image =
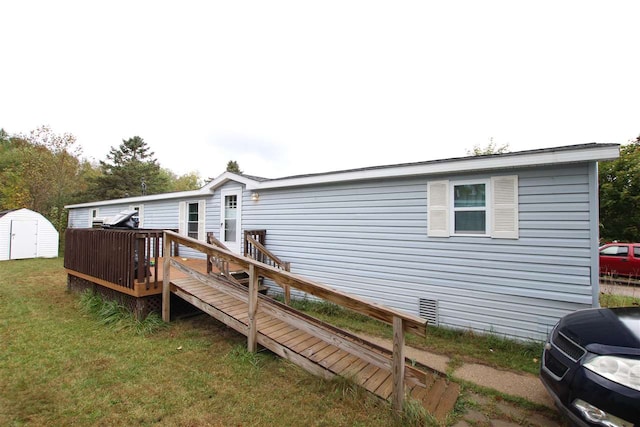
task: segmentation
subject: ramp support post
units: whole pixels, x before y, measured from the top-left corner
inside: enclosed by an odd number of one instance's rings
[[[393,343],[392,366],[392,377],[393,383],[392,402],[392,406],[395,411],[401,412],[403,408],[404,390],[405,359],[404,352],[405,339],[404,334],[403,319],[394,315],[393,320]]]
[[[248,330],[247,334],[248,340],[248,351],[254,353],[257,351],[257,318],[256,318],[258,299],[258,273],[254,264],[250,264],[249,269],[249,281],[248,304]]]
[[[163,277],[162,300],[162,315],[163,321],[168,322],[170,321],[170,271],[171,247],[171,241],[166,232],[163,235]]]

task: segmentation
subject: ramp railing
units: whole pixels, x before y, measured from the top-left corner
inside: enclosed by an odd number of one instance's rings
[[[391,367],[393,382],[392,404],[395,410],[401,411],[404,396],[405,359],[404,352],[405,340],[404,333],[408,332],[421,336],[426,336],[426,320],[397,310],[379,305],[289,272],[234,253],[226,249],[199,241],[170,231],[165,231],[163,241],[165,250],[168,254],[172,244],[179,244],[192,248],[218,260],[237,265],[249,274],[248,303],[248,324],[247,331],[248,349],[253,352],[257,351],[257,338],[258,332],[256,315],[259,302],[258,293],[258,276],[266,277],[281,287],[292,287],[308,294],[386,323],[393,326],[393,349]],[[162,316],[167,323],[170,318],[171,267],[185,271],[178,261],[166,256],[163,262],[163,291]]]

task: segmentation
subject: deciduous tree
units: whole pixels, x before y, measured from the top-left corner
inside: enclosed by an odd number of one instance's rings
[[[509,144],[497,145],[494,141],[491,137],[489,143],[483,147],[476,143],[470,150],[467,150],[467,155],[474,156],[508,153],[510,150]]]
[[[75,137],[69,133],[57,134],[47,126],[42,126],[26,134],[11,137],[4,131],[0,132],[0,208],[5,209],[28,208],[46,216],[60,232],[66,227],[66,213],[64,206],[79,189],[78,170],[80,163],[81,148],[77,144]]]
[[[634,140],[621,147],[620,157],[614,161],[601,162],[599,166],[600,202],[600,232],[601,240],[606,241],[616,240],[634,242],[640,241],[640,135]]]
[[[168,176],[169,182],[169,191],[186,191],[199,189],[202,185],[201,180],[199,173],[194,171],[180,176],[175,175],[173,172],[168,169],[163,169],[163,172]]]

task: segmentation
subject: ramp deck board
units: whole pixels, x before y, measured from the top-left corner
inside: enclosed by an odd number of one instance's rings
[[[328,378],[338,375],[348,378],[372,393],[386,400],[390,398],[393,388],[393,380],[390,370],[382,368],[366,361],[357,355],[357,351],[349,352],[300,328],[274,316],[263,309],[265,304],[269,304],[268,299],[262,298],[258,303],[256,315],[258,330],[258,343],[279,355],[287,358],[312,373]],[[192,277],[179,277],[171,280],[171,290],[180,297],[194,303],[206,312],[241,333],[247,334],[249,322],[248,307],[248,290],[246,301],[230,295]],[[446,381],[443,375],[433,371],[425,374],[422,380],[415,377],[407,378],[405,389],[412,398],[421,401],[427,410],[439,419],[444,419],[453,408],[459,395],[459,385]],[[375,345],[369,343],[373,349]]]

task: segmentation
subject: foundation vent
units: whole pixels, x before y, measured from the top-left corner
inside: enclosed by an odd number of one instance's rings
[[[438,301],[431,299],[419,298],[419,317],[427,320],[429,325],[434,326],[438,326]]]

